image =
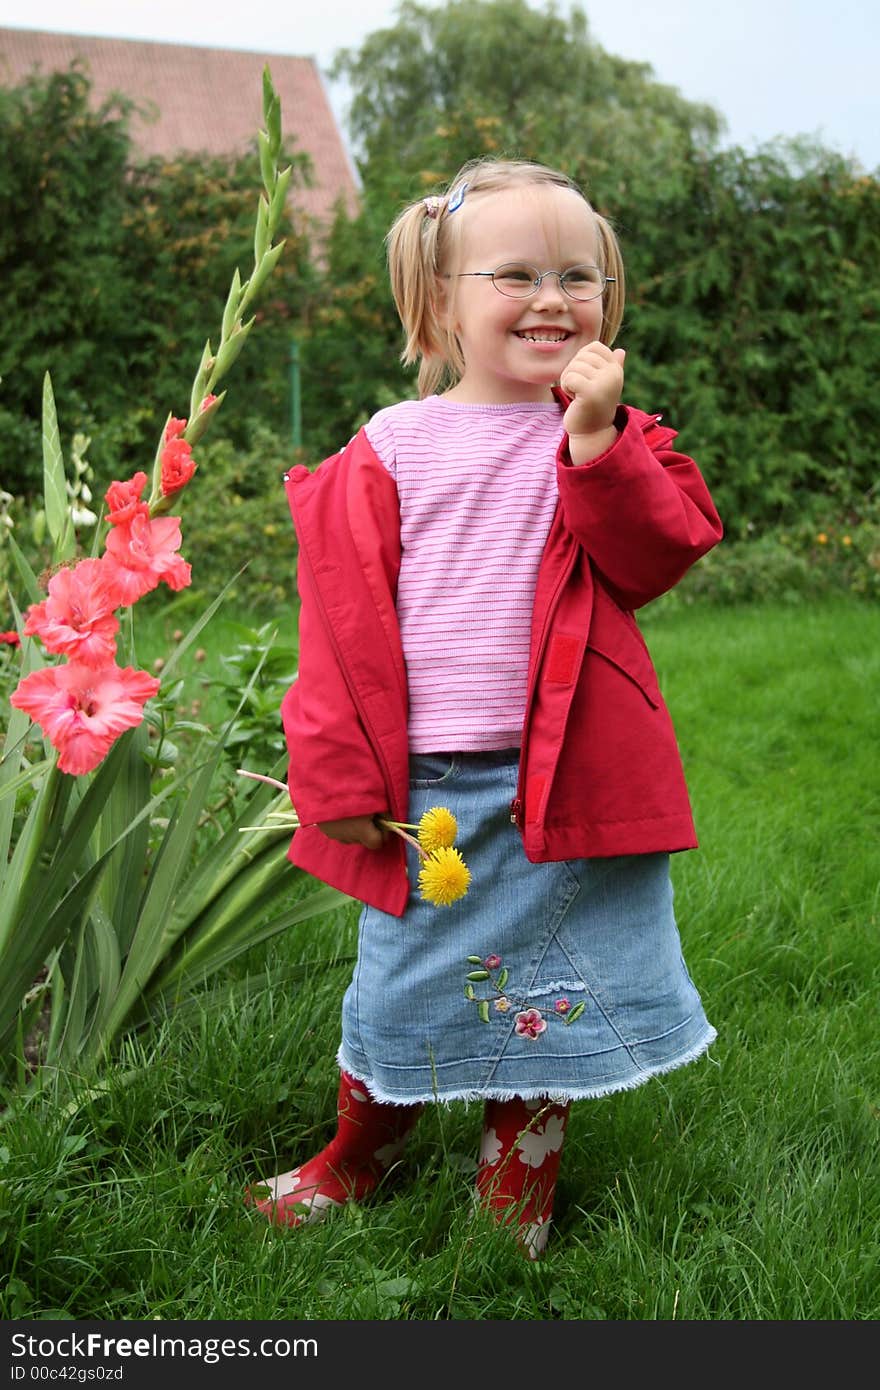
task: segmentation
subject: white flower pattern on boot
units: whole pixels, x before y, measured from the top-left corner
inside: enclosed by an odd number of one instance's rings
[[[550,1115],[544,1126],[539,1126],[521,1135],[516,1143],[520,1151],[520,1162],[536,1169],[543,1164],[549,1153],[559,1151],[564,1143],[565,1125],[563,1119],[557,1115]]]
[[[489,1127],[483,1130],[479,1159],[479,1163],[490,1165],[497,1163],[502,1151],[502,1145],[494,1128]]]
[[[272,1200],[277,1200],[295,1190],[301,1182],[299,1175],[302,1167],[298,1167],[285,1173],[278,1174],[271,1178],[263,1180],[261,1184],[269,1188]]]
[[[547,1244],[551,1222],[550,1218],[543,1219],[539,1216],[536,1221],[521,1228],[519,1235],[520,1242],[525,1252],[530,1259],[537,1260],[544,1250]]]

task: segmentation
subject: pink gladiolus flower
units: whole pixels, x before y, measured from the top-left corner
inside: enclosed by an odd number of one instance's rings
[[[116,648],[115,635],[120,625],[112,610],[117,606],[104,562],[98,559],[84,559],[74,566],[61,569],[49,580],[47,600],[29,607],[24,630],[27,636],[38,636],[49,652],[66,654],[92,666],[102,666],[113,660]]]
[[[184,487],[191,479],[197,467],[192,457],[192,447],[185,441],[178,438],[171,438],[165,445],[161,454],[161,491],[163,496],[170,496]]]
[[[145,473],[139,471],[128,482],[113,482],[105,495],[108,506],[108,521],[112,526],[123,525],[130,521],[136,516],[149,516],[148,504],[139,500],[148,479]]]
[[[164,434],[164,442],[167,443],[183,434],[187,425],[187,419],[171,417],[165,427]]]
[[[209,393],[202,400],[199,409],[199,413],[203,413],[207,409],[217,400],[217,395]]]
[[[179,590],[191,583],[191,566],[176,553],[181,543],[180,517],[162,517],[151,520],[137,514],[130,522],[118,525],[107,535],[105,559],[118,604],[130,605],[164,581],[174,590]]]
[[[20,646],[20,637],[15,629],[0,632],[0,645]]]
[[[117,737],[127,729],[141,723],[144,703],[158,692],[160,680],[133,668],[122,669],[113,664],[98,668],[73,662],[36,671],[24,678],[10,697],[11,704],[29,715],[39,725],[59,753],[58,767],[63,772],[78,776],[89,772],[100,763]]]
[[[538,1009],[534,1008],[518,1012],[515,1016],[515,1030],[516,1034],[527,1037],[533,1040],[540,1036],[547,1029],[547,1023]]]

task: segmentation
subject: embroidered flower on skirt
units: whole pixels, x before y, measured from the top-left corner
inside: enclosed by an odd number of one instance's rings
[[[526,1007],[527,1001],[521,997],[516,1003],[509,995],[518,993],[508,988],[510,972],[503,964],[500,954],[492,953],[483,958],[478,955],[467,956],[467,964],[472,967],[467,973],[464,994],[467,1001],[476,1004],[480,1020],[485,1023],[490,1022],[490,1006],[497,1013],[506,1013],[513,1007],[520,1007],[514,1018],[516,1035],[535,1040],[546,1031],[547,1021],[541,1011],[533,1007]],[[582,1015],[586,1006],[583,1000],[573,1007],[566,996],[555,1000],[551,1017],[560,1020],[567,1026]],[[477,994],[476,985],[486,986],[494,992],[494,997]]]

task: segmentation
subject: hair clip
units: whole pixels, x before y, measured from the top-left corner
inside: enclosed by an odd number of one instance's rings
[[[438,218],[442,207],[442,200],[438,197],[433,196],[424,198],[423,203],[426,215],[433,220]]]
[[[447,214],[450,215],[459,209],[463,202],[466,191],[468,187],[468,183],[464,182],[454,192],[448,202],[447,207]]]

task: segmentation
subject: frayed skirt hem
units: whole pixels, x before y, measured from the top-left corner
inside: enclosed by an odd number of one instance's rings
[[[655,1077],[678,1069],[700,1058],[717,1038],[717,1031],[710,1025],[707,1032],[685,1052],[663,1063],[636,1071],[624,1078],[592,1086],[573,1085],[562,1087],[557,1083],[504,1087],[490,1083],[483,1087],[469,1086],[417,1092],[404,1097],[383,1087],[348,1058],[343,1044],[339,1048],[336,1060],[341,1069],[364,1085],[372,1098],[381,1104],[412,1105],[435,1102],[447,1105],[457,1101],[481,1102],[489,1099],[503,1101],[518,1098],[525,1100],[545,1099],[555,1103],[567,1103],[578,1100],[598,1099],[608,1095],[640,1087]]]

